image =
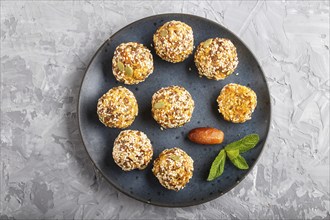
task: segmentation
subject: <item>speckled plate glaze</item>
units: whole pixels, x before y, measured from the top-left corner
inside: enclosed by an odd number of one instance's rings
[[[131,197],[144,202],[156,205],[170,207],[180,207],[196,205],[215,199],[235,187],[252,169],[260,155],[264,146],[270,125],[271,109],[269,92],[264,75],[255,57],[240,39],[221,25],[201,17],[183,14],[164,14],[145,18],[128,25],[113,35],[99,48],[88,67],[80,91],[78,108],[80,132],[86,149],[96,167],[112,185],[120,191]],[[99,97],[111,88],[120,85],[125,86],[135,94],[139,105],[139,114],[134,123],[129,129],[136,129],[145,132],[152,142],[154,149],[154,160],[164,148],[180,147],[193,158],[195,171],[193,177],[183,190],[177,192],[168,190],[162,187],[152,172],[152,162],[144,171],[123,172],[114,162],[112,155],[113,142],[121,130],[105,127],[98,119],[96,112],[96,106]],[[212,37],[221,37],[230,39],[237,48],[239,64],[235,72],[223,81],[216,81],[198,77],[198,73],[193,61],[193,55],[181,63],[172,64],[160,59],[151,46],[152,42],[152,36],[158,27],[170,20],[180,20],[191,26],[194,33],[194,43],[196,47],[200,42]],[[163,86],[180,85],[186,88],[191,94],[195,102],[195,109],[191,121],[181,128],[162,130],[152,117],[151,112],[151,96]],[[128,86],[117,82],[112,73],[112,58],[115,49],[120,43],[134,41],[142,43],[151,50],[154,58],[154,71],[145,82],[135,85]],[[258,104],[251,120],[243,124],[237,124],[226,122],[218,112],[216,99],[221,89],[228,83],[237,83],[251,87],[256,93],[258,97]],[[234,167],[228,160],[225,166],[225,171],[221,177],[211,182],[206,181],[211,164],[218,153],[225,145],[251,133],[259,133],[261,141],[255,148],[243,154],[250,166],[250,170],[240,170]],[[204,126],[217,127],[225,132],[225,140],[222,145],[205,146],[192,143],[187,138],[188,132],[194,128]]]

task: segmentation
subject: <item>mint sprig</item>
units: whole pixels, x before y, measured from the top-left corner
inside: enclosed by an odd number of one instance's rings
[[[227,155],[229,159],[236,167],[240,169],[245,170],[249,168],[249,166],[246,161],[240,154],[245,152],[255,147],[259,141],[259,135],[257,134],[250,134],[239,140],[231,143],[225,146],[225,148],[221,150],[213,162],[210,169],[209,174],[207,181],[211,181],[221,176],[224,170],[225,163],[226,159],[226,155]]]

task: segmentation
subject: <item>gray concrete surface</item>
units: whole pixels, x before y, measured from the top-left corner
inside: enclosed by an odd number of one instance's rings
[[[241,1],[170,1],[64,1],[1,1],[1,193],[0,218],[31,219],[174,219],[296,219],[307,218],[330,219],[329,161],[329,1],[273,1],[269,2]],[[220,23],[238,35],[256,55],[264,70],[270,87],[273,109],[270,135],[261,159],[248,177],[233,190],[222,197],[199,206],[173,209],[156,207],[138,202],[118,192],[96,173],[83,149],[77,126],[77,96],[85,68],[94,53],[106,38],[122,27],[138,19],[151,15],[169,12],[181,12],[202,16]]]

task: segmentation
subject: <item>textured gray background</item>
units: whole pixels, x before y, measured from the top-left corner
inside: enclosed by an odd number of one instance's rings
[[[63,2],[1,1],[1,197],[1,218],[17,218],[98,219],[111,218],[116,219],[193,218],[208,219],[285,218],[289,219],[306,218],[330,218],[329,165],[329,1],[307,2],[294,2],[274,1],[270,2],[188,1],[156,2],[120,1],[71,1]],[[193,207],[173,209],[156,207],[138,202],[118,192],[95,172],[83,149],[77,126],[77,99],[79,88],[86,66],[96,50],[109,36],[122,27],[142,17],[167,12],[182,12],[202,16],[220,23],[238,35],[254,52],[264,69],[271,93],[273,112],[270,135],[263,154],[257,165],[244,181],[233,190],[222,197],[208,203]]]

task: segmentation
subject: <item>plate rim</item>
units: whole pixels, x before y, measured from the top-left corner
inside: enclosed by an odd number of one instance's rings
[[[230,30],[228,28],[217,22],[203,17],[191,14],[181,13],[162,13],[141,18],[130,23],[126,25],[118,30],[103,42],[95,52],[88,64],[85,70],[79,89],[77,105],[77,113],[79,133],[85,150],[87,154],[89,159],[92,163],[95,171],[101,174],[102,178],[103,178],[113,187],[118,191],[129,197],[141,202],[148,204],[154,205],[160,207],[173,208],[177,208],[190,207],[200,205],[214,200],[219,198],[227,193],[233,189],[241,183],[252,171],[259,160],[264,151],[266,145],[268,141],[271,126],[272,116],[272,103],[269,86],[263,69],[254,53],[250,49],[243,40]],[[87,149],[84,138],[82,134],[80,114],[81,93],[82,87],[85,81],[85,78],[89,69],[95,58],[99,53],[104,46],[106,44],[116,35],[123,30],[132,25],[141,21],[153,18],[161,17],[163,16],[182,16],[191,17],[203,20],[212,23],[221,27],[225,29],[231,34],[235,36],[247,49],[251,54],[256,61],[262,73],[262,78],[264,79],[267,91],[268,91],[269,107],[269,118],[268,127],[266,133],[265,141],[259,154],[257,158],[250,166],[246,173],[242,175],[242,177],[226,190],[222,192],[219,196],[201,201],[195,202],[190,202],[190,204],[182,205],[165,205],[153,202],[145,201],[141,199],[135,197],[126,192],[125,192],[120,189],[113,183],[108,179],[102,171],[97,165],[92,158]]]

